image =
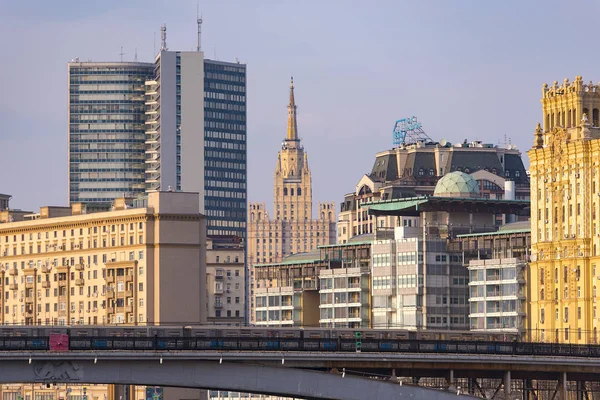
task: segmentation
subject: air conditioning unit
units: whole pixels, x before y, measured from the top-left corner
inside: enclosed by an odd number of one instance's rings
[[[568,195],[565,197],[569,200],[572,198],[570,197],[572,196]]]
[[[580,174],[579,173],[575,173],[575,178],[579,178],[580,176]]]

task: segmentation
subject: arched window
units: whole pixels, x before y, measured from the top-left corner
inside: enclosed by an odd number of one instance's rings
[[[593,109],[592,124],[594,126],[598,126],[599,124],[600,114],[598,109],[596,108]]]
[[[584,108],[583,110],[583,114],[586,114],[588,118],[588,120],[590,116],[588,108]]]
[[[251,222],[254,221],[255,217],[255,214],[253,213],[251,213]]]
[[[418,175],[421,176],[425,175],[424,174],[424,169],[422,168],[421,167],[418,171]]]
[[[288,192],[287,188],[283,188],[283,195],[286,196],[288,195]]]
[[[540,292],[540,300],[544,300],[544,289],[542,288]]]
[[[433,169],[429,169],[429,175],[432,176],[434,175],[434,170]]]
[[[464,172],[468,174],[469,172],[470,174],[470,170],[467,166],[464,170]]]
[[[297,191],[297,196],[301,196],[302,194],[302,188],[298,188]]]
[[[547,114],[546,116],[546,120],[545,125],[546,129],[549,129],[550,127],[550,114]]]

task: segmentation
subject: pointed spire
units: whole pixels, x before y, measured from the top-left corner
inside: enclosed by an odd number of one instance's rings
[[[296,108],[294,94],[294,87],[293,78],[292,76],[290,86],[290,102],[288,106],[288,124],[286,140],[291,141],[298,141],[297,127],[296,112]]]

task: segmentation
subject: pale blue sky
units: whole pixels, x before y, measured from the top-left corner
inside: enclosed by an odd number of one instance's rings
[[[453,142],[468,138],[503,144],[505,135],[523,151],[530,149],[534,127],[541,117],[539,100],[543,83],[582,75],[585,82],[600,80],[596,19],[600,12],[599,6],[590,1],[333,1],[214,1],[200,1],[203,18],[203,48],[208,58],[233,61],[236,57],[248,65],[248,126],[249,200],[272,203],[272,174],[281,140],[285,135],[289,76],[294,75],[299,116],[299,128],[312,170],[315,201],[333,200],[338,204],[372,166],[375,152],[391,148],[391,130],[396,119],[416,114],[433,140],[443,137]],[[67,101],[66,62],[75,57],[100,61],[118,60],[121,45],[127,60],[133,59],[136,46],[140,62],[153,60],[153,38],[163,22],[167,24],[169,49],[190,50],[196,47],[196,0],[112,0],[94,1],[0,0],[0,35],[3,45],[0,72],[0,193],[13,194],[12,206],[35,210],[41,205],[62,205],[67,203]]]

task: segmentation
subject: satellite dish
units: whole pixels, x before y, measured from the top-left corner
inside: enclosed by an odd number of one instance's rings
[[[517,149],[517,146],[514,144],[511,146],[513,150]]]
[[[447,140],[443,138],[442,138],[439,143],[442,147],[445,147],[447,143]]]
[[[507,144],[506,147],[507,150],[511,150],[512,146],[509,144]]]

